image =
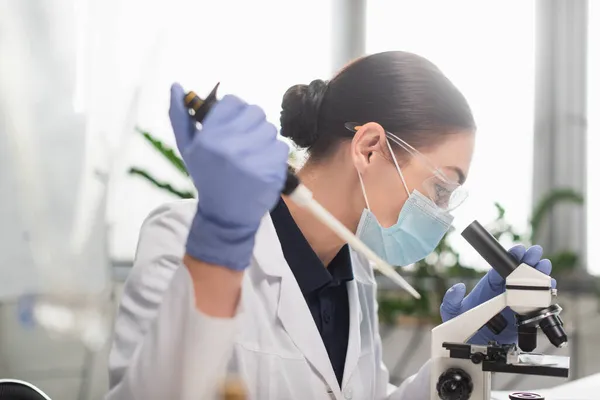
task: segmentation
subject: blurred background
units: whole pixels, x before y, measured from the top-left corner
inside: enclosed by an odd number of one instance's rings
[[[423,55],[438,65],[465,95],[472,107],[479,128],[475,156],[467,185],[471,194],[466,205],[458,210],[456,230],[477,218],[507,246],[517,242],[541,244],[554,263],[565,324],[570,337],[570,347],[560,353],[571,355],[571,380],[587,379],[600,388],[600,344],[597,340],[600,327],[600,255],[594,251],[600,240],[599,226],[600,181],[593,172],[600,170],[600,29],[600,2],[595,0],[414,1],[358,0],[171,0],[0,0],[0,377],[29,380],[57,399],[101,399],[107,387],[106,365],[111,326],[122,285],[133,262],[140,225],[150,211],[162,203],[194,195],[192,185],[179,166],[167,113],[170,83],[177,81],[199,93],[208,93],[219,80],[221,94],[233,93],[264,108],[270,121],[278,125],[281,96],[290,85],[329,78],[349,61],[364,54],[401,49]],[[457,233],[450,233],[433,255],[405,272],[426,297],[415,303],[381,278],[380,311],[385,361],[396,385],[416,371],[429,356],[429,329],[439,322],[438,308],[445,289],[458,280],[472,285],[488,267]],[[507,375],[493,378],[497,390],[532,389],[565,384],[563,380]],[[559,354],[540,337],[538,351]],[[294,150],[291,162],[301,163],[302,153]]]

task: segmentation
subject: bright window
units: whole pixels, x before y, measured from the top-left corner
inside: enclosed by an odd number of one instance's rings
[[[169,88],[172,82],[179,81],[185,88],[208,94],[217,81],[221,81],[220,94],[231,93],[265,108],[269,119],[278,125],[281,99],[286,89],[293,84],[308,83],[315,78],[327,78],[331,73],[331,0],[286,1],[270,0],[247,1],[205,1],[181,0],[172,4],[159,44],[148,57],[145,84],[141,87],[137,122],[139,126],[169,143],[175,144],[168,117]],[[160,204],[177,199],[126,173],[128,168],[134,165],[145,169],[161,180],[169,182],[178,188],[189,189],[189,184],[142,140],[139,135],[132,132],[124,146],[127,150],[120,159],[110,199],[111,258],[119,260],[131,260],[134,255],[140,225],[149,212]],[[144,19],[140,13],[131,16],[132,30],[144,29]]]
[[[367,29],[367,53],[393,50],[405,50],[422,55],[436,64],[464,94],[472,107],[478,127],[476,150],[467,184],[471,194],[468,201],[457,210],[455,226],[460,229],[475,219],[484,224],[492,221],[496,215],[494,201],[506,208],[507,220],[519,229],[526,229],[531,206],[533,134],[535,17],[535,1],[514,0],[493,4],[476,0],[439,1],[425,0],[418,1],[402,0],[370,0],[368,4]],[[484,261],[457,234],[453,240],[464,264],[485,267]]]

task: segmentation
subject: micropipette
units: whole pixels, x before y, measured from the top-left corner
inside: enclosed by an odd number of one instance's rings
[[[327,226],[343,240],[347,243],[357,252],[361,254],[373,263],[374,268],[390,279],[417,299],[421,298],[419,293],[390,265],[376,254],[367,246],[353,233],[318,202],[314,198],[312,192],[300,182],[299,178],[288,168],[286,181],[281,193],[287,196],[298,205],[306,209],[310,212],[319,220]],[[217,102],[216,95],[219,84],[218,82],[209,95],[203,100],[194,92],[188,92],[184,98],[184,104],[193,112],[193,116],[196,121],[201,123],[212,107]]]

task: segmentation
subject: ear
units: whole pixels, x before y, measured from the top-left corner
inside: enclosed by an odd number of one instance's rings
[[[356,132],[351,143],[351,147],[352,159],[355,166],[360,173],[363,173],[368,166],[374,161],[374,156],[384,157],[388,152],[386,141],[386,136],[385,131],[382,126],[374,122],[370,122],[368,123],[354,128]]]

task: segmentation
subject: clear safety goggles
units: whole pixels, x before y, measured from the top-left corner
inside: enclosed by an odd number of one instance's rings
[[[397,136],[387,131],[386,132],[387,139],[400,146],[413,157],[419,160],[432,173],[431,177],[426,179],[422,184],[425,193],[423,193],[437,206],[444,211],[449,212],[454,210],[462,204],[468,197],[468,191],[457,181],[451,179],[438,167],[424,155],[409,144]],[[360,127],[360,123],[345,123],[346,128],[355,133]]]

